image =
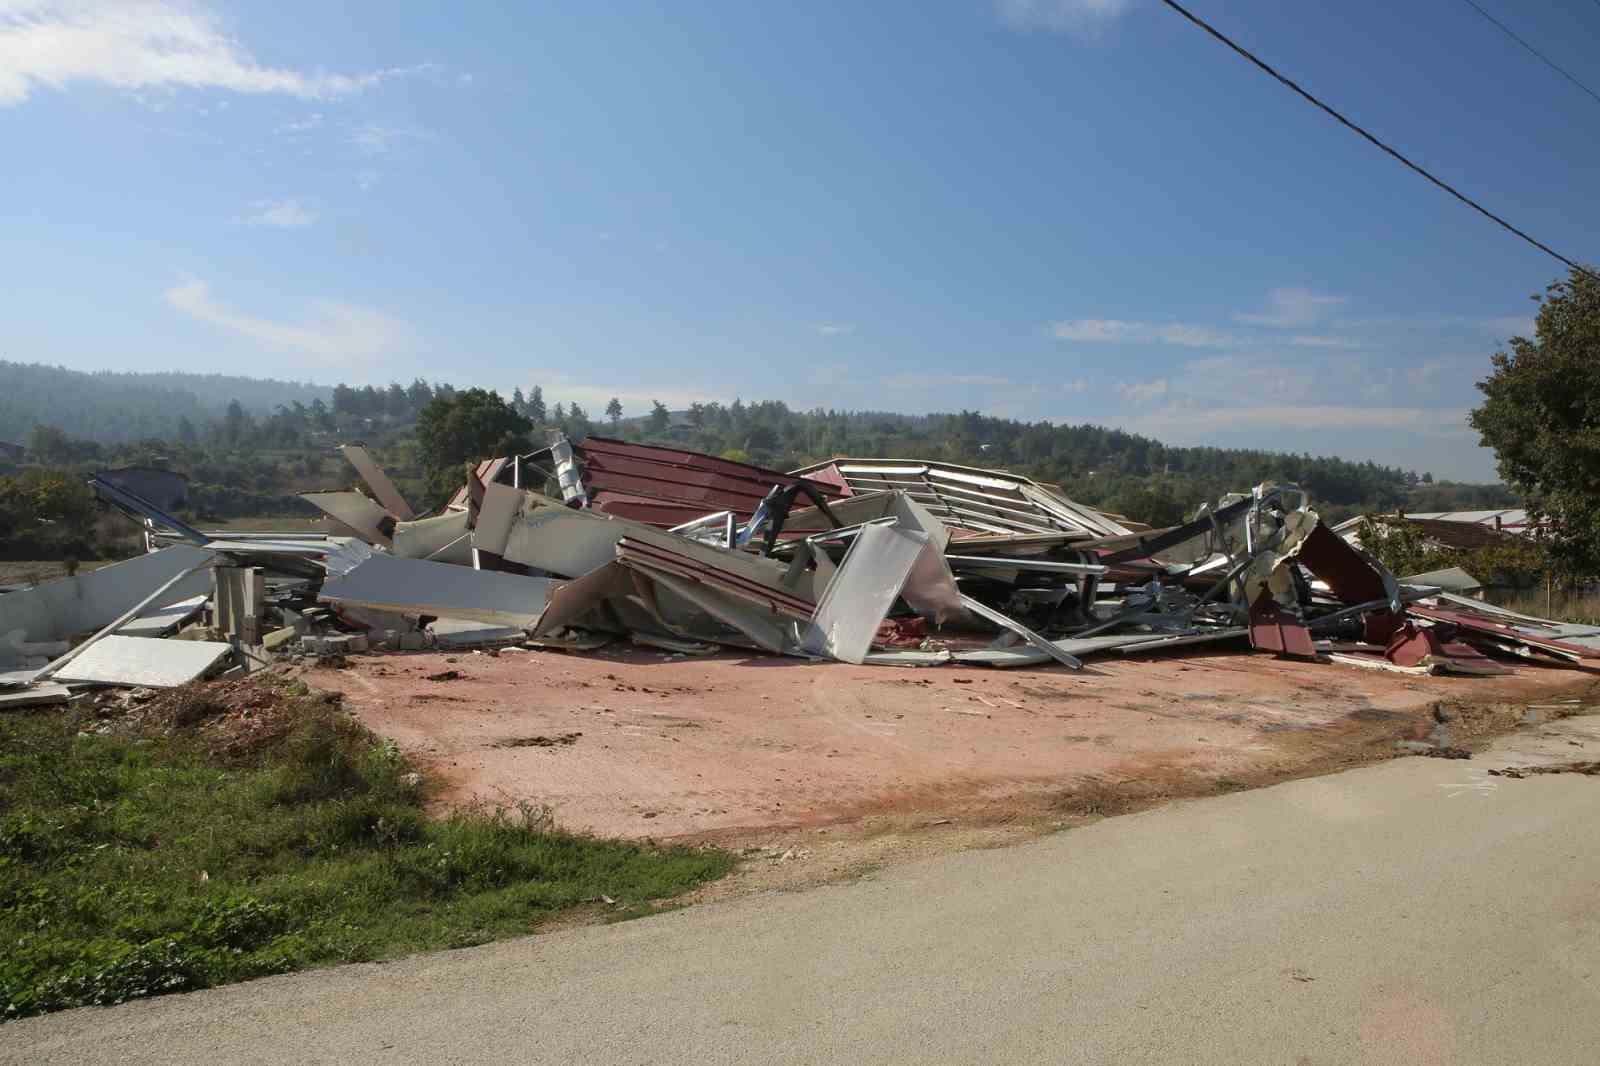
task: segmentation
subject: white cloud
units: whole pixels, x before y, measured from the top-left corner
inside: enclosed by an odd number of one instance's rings
[[[280,200],[260,200],[251,202],[252,214],[245,220],[252,225],[285,228],[300,228],[312,225],[318,218],[318,212],[301,201],[293,198]]]
[[[1090,387],[1090,382],[1085,379],[1078,379],[1070,381],[1059,383],[1059,390],[1070,393],[1082,393],[1087,391]]]
[[[1119,382],[1115,386],[1115,391],[1127,401],[1136,405],[1142,405],[1154,402],[1166,396],[1169,390],[1169,382],[1165,377],[1146,382],[1128,383]]]
[[[848,335],[855,331],[854,325],[838,323],[819,323],[814,326],[815,331],[824,336],[831,336]]]
[[[429,131],[413,126],[394,126],[377,123],[367,123],[354,130],[348,139],[361,153],[371,156],[386,155],[416,143],[433,140],[433,135]]]
[[[1012,29],[1042,29],[1054,31],[1074,31],[1093,30],[1115,21],[1133,6],[1132,0],[995,0],[995,11],[1001,22]]]
[[[950,386],[984,386],[997,387],[1012,386],[1017,384],[1014,380],[1001,376],[981,375],[927,374],[906,373],[897,375],[886,376],[879,379],[883,386],[896,389],[929,389]]]
[[[1303,334],[1292,336],[1289,340],[1290,346],[1301,347],[1339,349],[1349,349],[1363,347],[1361,343],[1349,338],[1324,334]]]
[[[1303,328],[1321,321],[1347,302],[1346,297],[1320,293],[1305,287],[1285,287],[1273,289],[1268,293],[1265,308],[1262,312],[1234,314],[1234,321],[1245,324],[1278,328]]]
[[[366,360],[404,348],[409,339],[409,330],[400,321],[374,310],[332,301],[314,301],[306,321],[300,323],[284,322],[248,314],[212,298],[207,281],[188,277],[162,295],[167,305],[200,320],[276,348],[330,358]]]
[[[334,98],[366,90],[392,77],[422,68],[391,69],[357,74],[313,72],[263,65],[239,42],[228,35],[219,16],[201,5],[180,0],[0,0],[0,106],[21,103],[39,88],[62,90],[72,83],[95,83],[130,92],[168,92],[180,89],[215,89],[240,93],[281,94],[308,99]]]
[[[1049,329],[1056,339],[1085,343],[1108,343],[1131,342],[1159,343],[1187,347],[1216,348],[1230,347],[1241,343],[1240,339],[1226,332],[1195,324],[1148,322],[1105,319],[1080,319],[1054,322]]]

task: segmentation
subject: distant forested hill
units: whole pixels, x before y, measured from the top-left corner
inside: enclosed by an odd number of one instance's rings
[[[1517,506],[1506,487],[1435,484],[1430,474],[1375,463],[1250,449],[1170,446],[1156,440],[1103,426],[1021,422],[968,412],[915,415],[872,411],[796,410],[775,401],[696,404],[676,413],[659,404],[630,418],[617,402],[603,420],[538,387],[514,390],[507,404],[526,419],[529,446],[558,429],[576,441],[593,432],[677,446],[787,470],[835,456],[919,458],[1006,469],[1057,484],[1073,499],[1158,525],[1173,524],[1200,504],[1269,480],[1297,482],[1311,491],[1320,513],[1333,522],[1356,513]],[[0,438],[27,445],[26,463],[68,467],[80,472],[106,466],[160,464],[191,476],[195,493],[217,514],[245,514],[247,505],[283,509],[288,492],[350,485],[354,475],[332,445],[359,438],[375,448],[393,477],[425,507],[442,503],[428,492],[424,475],[431,462],[417,439],[417,418],[429,405],[466,399],[447,383],[316,386],[219,375],[81,373],[58,368],[0,362]]]
[[[216,374],[84,372],[43,365],[0,361],[0,440],[23,442],[35,424],[54,425],[74,437],[108,444],[150,438],[174,439],[182,417],[197,425],[221,417],[230,401],[237,399],[246,411],[266,415],[278,406],[332,399],[332,389],[308,384]]]

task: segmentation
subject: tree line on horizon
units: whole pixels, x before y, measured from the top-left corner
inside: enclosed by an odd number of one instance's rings
[[[785,470],[836,456],[927,458],[980,467],[1004,468],[1057,485],[1071,498],[1155,525],[1179,521],[1201,503],[1272,479],[1306,486],[1332,519],[1360,512],[1514,506],[1516,500],[1501,486],[1434,484],[1431,474],[1367,461],[1254,449],[1170,446],[1149,437],[1091,424],[1025,422],[968,411],[922,415],[829,409],[796,410],[781,401],[697,403],[677,412],[653,401],[648,410],[631,415],[615,397],[596,418],[574,399],[548,399],[539,384],[515,388],[508,400],[493,390],[459,388],[418,378],[407,385],[337,385],[307,400],[293,398],[262,413],[233,398],[212,416],[202,404],[178,404],[166,428],[127,441],[105,442],[41,421],[23,438],[33,462],[56,465],[159,465],[181,470],[222,500],[230,490],[273,500],[278,507],[289,493],[345,476],[339,460],[324,464],[339,441],[365,440],[433,505],[459,477],[458,459],[499,444],[532,450],[558,431],[577,441],[593,433],[676,446]],[[464,405],[483,409],[473,416],[494,427],[457,446],[442,447],[436,434],[425,448],[419,429],[429,408],[446,413]],[[240,495],[226,509],[248,513],[249,501]],[[0,363],[0,381],[18,365]]]

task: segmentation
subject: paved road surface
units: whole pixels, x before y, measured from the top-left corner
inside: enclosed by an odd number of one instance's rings
[[[697,908],[622,925],[585,929],[377,966],[346,967],[188,995],[36,1019],[0,1028],[0,1063],[965,1063],[1600,1064],[1600,778],[1564,774],[1509,780],[1486,776],[1486,767],[1600,753],[1600,718],[1586,718],[1526,733],[1469,762],[1409,758],[1362,770],[1118,818],[1014,849],[956,855],[888,871],[866,882]]]

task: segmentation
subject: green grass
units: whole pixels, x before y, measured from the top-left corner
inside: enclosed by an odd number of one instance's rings
[[[89,711],[0,714],[0,1019],[179,991],[338,962],[372,960],[526,934],[560,910],[608,896],[626,914],[727,872],[734,860],[724,852],[596,839],[553,830],[544,811],[530,808],[464,810],[438,820],[424,816],[417,778],[392,746],[371,736],[328,700],[279,681],[254,681],[179,692],[126,717],[102,723]]]

